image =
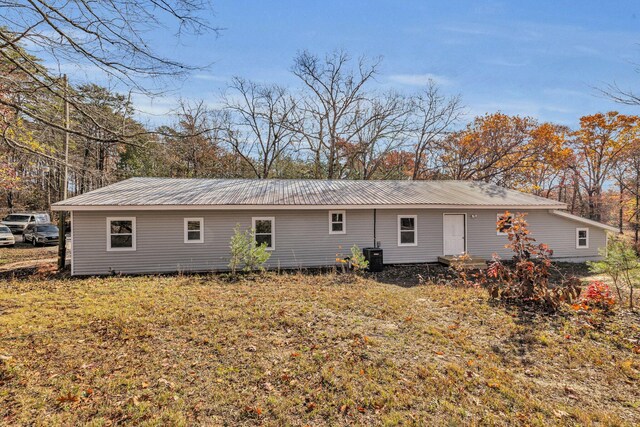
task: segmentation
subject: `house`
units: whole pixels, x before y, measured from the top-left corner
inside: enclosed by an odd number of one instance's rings
[[[272,255],[268,267],[291,268],[334,265],[337,253],[348,255],[350,246],[371,247],[376,243],[383,249],[385,264],[437,262],[439,256],[468,253],[475,257],[491,258],[493,252],[509,258],[506,233],[496,229],[497,218],[507,210],[511,212],[526,212],[533,236],[554,250],[554,257],[560,260],[579,261],[599,258],[599,249],[606,246],[608,231],[615,232],[615,228],[567,213],[565,204],[486,183],[463,181],[386,181],[133,178],[53,204],[53,210],[72,212],[72,275],[99,275],[113,272],[144,273],[226,270],[229,259],[229,242],[236,225],[256,229],[256,241],[266,243]]]

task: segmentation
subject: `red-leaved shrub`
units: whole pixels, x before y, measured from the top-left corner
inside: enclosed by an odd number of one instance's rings
[[[596,308],[606,311],[610,310],[614,306],[616,302],[608,285],[601,281],[592,281],[587,287],[582,294],[579,303],[573,305],[574,309],[580,309],[587,310]]]
[[[505,247],[511,249],[514,254],[510,262],[506,263],[495,256],[488,268],[484,277],[484,285],[488,287],[492,297],[507,301],[538,304],[551,311],[559,309],[562,303],[570,303],[576,300],[580,293],[579,279],[571,277],[552,283],[551,269],[552,265],[551,258],[553,251],[545,244],[538,244],[531,235],[526,219],[526,214],[520,213],[513,215],[509,212],[505,212],[499,219],[497,223],[497,229],[506,233],[508,241]]]

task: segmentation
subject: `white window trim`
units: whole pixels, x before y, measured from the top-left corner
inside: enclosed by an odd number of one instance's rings
[[[399,247],[403,247],[418,246],[418,228],[417,215],[397,215],[397,244]],[[401,218],[414,218],[414,243],[401,243]]]
[[[136,221],[136,217],[106,217],[106,238],[107,236],[106,248],[108,252],[115,251],[119,252],[122,251],[136,251],[137,233]],[[111,221],[132,221],[132,248],[111,248]]]
[[[330,210],[328,215],[329,221],[329,234],[346,234],[346,211],[344,210]],[[342,214],[342,231],[333,231],[332,226],[334,222],[332,220],[332,215],[334,214]],[[336,222],[334,223],[338,223],[340,222]]]
[[[201,218],[184,218],[184,244],[199,243],[204,243],[204,219],[200,217]],[[188,222],[199,222],[200,240],[188,240]]]
[[[589,249],[589,240],[590,235],[589,228],[585,227],[581,228],[576,228],[576,249]],[[579,235],[580,231],[586,231],[586,246],[580,246],[579,242],[580,240]]]
[[[256,225],[256,221],[263,220],[267,220],[271,221],[271,247],[267,247],[266,249],[267,251],[271,251],[275,250],[276,245],[275,242],[275,217],[253,217],[252,220],[252,228],[255,235]],[[254,242],[255,244],[255,239]]]
[[[502,232],[497,229],[497,224],[500,220],[500,219],[504,214],[504,212],[500,213],[497,213],[496,216],[496,232],[498,236],[508,236],[508,232]],[[508,216],[512,219],[513,222],[514,215],[512,213]]]

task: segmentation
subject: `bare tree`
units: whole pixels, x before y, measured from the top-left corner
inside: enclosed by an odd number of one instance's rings
[[[374,97],[369,101],[363,101],[358,108],[358,113],[355,118],[355,133],[352,143],[344,141],[341,145],[341,156],[344,160],[339,177],[348,177],[358,179],[372,179],[382,169],[389,154],[404,148],[409,128],[409,121],[410,105],[406,98],[396,93],[390,93],[383,96]]]
[[[215,30],[199,14],[209,8],[209,2],[205,0],[106,0],[97,2],[84,0],[0,0],[0,50],[6,59],[14,62],[16,66],[22,67],[21,62],[9,56],[8,52],[18,53],[20,46],[28,45],[37,52],[43,52],[60,62],[88,66],[126,82],[128,86],[134,86],[141,90],[149,89],[140,84],[139,78],[170,76],[174,77],[182,75],[195,67],[158,55],[142,36],[153,28],[170,28],[173,22],[177,24],[176,36],[186,32],[198,34],[207,30]],[[28,73],[35,81],[43,77],[28,69]],[[20,59],[25,60],[35,68],[31,60],[23,55],[19,55]]]
[[[62,132],[66,130],[58,118],[42,111],[37,103],[20,102],[22,98],[50,97],[60,103],[67,102],[88,121],[101,130],[99,137],[74,128],[68,130],[72,135],[107,143],[119,141],[127,143],[128,138],[139,135],[122,135],[122,129],[112,129],[85,110],[73,91],[66,91],[57,76],[52,76],[33,55],[45,55],[63,65],[72,64],[112,78],[142,93],[153,94],[166,85],[162,78],[177,78],[194,69],[194,67],[159,55],[150,46],[144,35],[153,28],[169,28],[176,23],[176,35],[186,32],[197,33],[208,30],[216,31],[199,15],[209,7],[208,0],[106,0],[102,1],[72,0],[63,1],[49,0],[0,0],[0,56],[5,72],[0,75],[3,93],[0,97],[0,105],[14,115],[18,114],[40,124]],[[3,139],[15,147],[31,151],[29,145],[15,139],[9,131],[13,123],[3,110]],[[54,154],[36,153],[57,161],[61,160]]]
[[[257,178],[269,178],[278,162],[296,143],[299,139],[298,128],[297,103],[295,99],[289,95],[286,89],[276,85],[261,85],[236,77],[232,81],[225,99],[225,110],[227,114],[225,138],[234,152],[238,154],[253,170]]]
[[[629,89],[622,88],[615,82],[610,84],[603,88],[599,88],[597,89],[600,93],[618,103],[626,105],[640,105],[640,94],[633,90]],[[640,68],[636,63],[636,71],[640,72]]]
[[[339,147],[341,141],[350,141],[362,127],[368,124],[367,120],[357,120],[360,113],[358,108],[366,99],[365,86],[377,73],[379,59],[370,63],[363,58],[359,59],[355,68],[351,68],[351,60],[348,54],[343,51],[337,51],[327,55],[322,59],[306,51],[301,53],[295,58],[292,71],[302,82],[306,90],[303,102],[304,126],[299,129],[312,154],[316,178],[324,177],[331,179],[338,177],[340,152]]]
[[[435,160],[430,158],[433,154],[434,144],[445,135],[460,118],[463,113],[461,100],[460,96],[446,97],[441,93],[434,81],[429,81],[427,88],[421,93],[415,96],[412,101],[412,118],[413,124],[412,135],[415,142],[413,148],[414,157],[412,179],[424,178],[428,172],[429,161]]]
[[[221,146],[223,139],[223,118],[219,111],[210,110],[203,101],[191,102],[181,100],[177,117],[177,124],[173,127],[164,127],[161,131],[169,175],[179,177],[209,178],[223,176],[227,168],[225,152]]]

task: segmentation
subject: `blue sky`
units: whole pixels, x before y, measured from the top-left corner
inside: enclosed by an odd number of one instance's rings
[[[382,90],[392,88],[407,92],[419,90],[430,76],[439,82],[446,93],[461,95],[470,116],[498,111],[529,116],[575,126],[582,115],[611,110],[640,114],[640,107],[624,107],[600,96],[594,88],[614,81],[624,87],[640,88],[640,77],[632,63],[640,61],[640,2],[636,1],[445,1],[440,2],[409,0],[295,1],[213,0],[212,24],[225,28],[217,37],[213,34],[179,40],[165,30],[150,34],[152,44],[164,54],[192,64],[211,64],[207,70],[195,73],[171,94],[150,104],[139,100],[141,109],[157,116],[144,116],[157,123],[168,120],[163,114],[180,98],[204,100],[212,105],[229,79],[235,75],[258,81],[274,82],[293,87],[298,83],[289,71],[295,53],[304,49],[321,54],[336,49],[345,49],[353,55],[383,56],[381,72],[372,88]]]

